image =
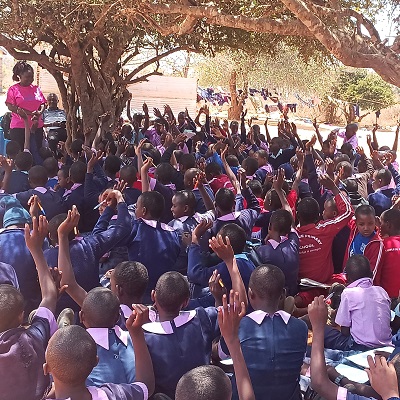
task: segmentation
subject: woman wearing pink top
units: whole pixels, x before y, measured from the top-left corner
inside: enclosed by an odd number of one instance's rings
[[[32,66],[24,61],[18,61],[13,68],[13,75],[12,79],[17,82],[9,88],[7,93],[6,104],[12,115],[10,126],[10,139],[18,142],[22,151],[24,147],[25,124],[24,120],[21,116],[27,115],[29,123],[32,127],[32,118],[38,119],[38,125],[36,130],[33,135],[33,138],[36,142],[38,150],[42,146],[43,134],[43,121],[41,116],[46,102],[45,98],[38,86],[32,84],[34,80],[34,72]]]

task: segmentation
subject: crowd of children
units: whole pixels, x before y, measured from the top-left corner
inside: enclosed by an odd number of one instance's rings
[[[369,360],[369,385],[355,383],[325,365],[324,349],[355,353],[391,345],[398,346],[400,273],[400,177],[396,161],[397,135],[393,150],[379,147],[375,136],[368,140],[370,159],[358,145],[356,124],[349,124],[344,131],[332,131],[324,141],[316,127],[316,135],[309,141],[300,140],[295,126],[285,119],[278,124],[278,137],[261,134],[257,124],[246,128],[245,113],[239,123],[213,120],[205,107],[193,121],[185,110],[175,118],[170,106],[154,110],[155,120],[151,122],[146,104],[142,114],[135,114],[112,132],[107,131],[107,115],[101,117],[95,138],[88,133],[60,143],[54,134],[51,147],[37,147],[37,125],[42,115],[24,109],[23,105],[11,108],[24,122],[24,140],[8,142],[6,157],[1,157],[0,229],[0,400],[70,399],[74,400],[183,399],[204,400],[293,400],[315,398],[316,393],[326,399],[399,399],[400,359],[396,354],[389,362],[381,355]],[[300,388],[300,376],[311,376],[312,396]],[[338,149],[337,137],[344,137],[344,145]],[[205,124],[200,124],[200,114],[205,113]]]

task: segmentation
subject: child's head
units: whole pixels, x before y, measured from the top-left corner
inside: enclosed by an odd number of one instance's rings
[[[342,171],[342,174],[341,179],[345,179],[350,178],[353,174],[353,168],[350,162],[346,161],[341,161],[336,165],[335,170],[337,172]]]
[[[224,237],[228,237],[231,245],[235,254],[239,254],[243,252],[246,244],[246,234],[243,228],[238,225],[234,223],[225,224],[219,231],[218,234],[222,236],[224,242],[226,241]]]
[[[10,329],[18,327],[22,323],[23,319],[24,311],[24,300],[22,294],[14,287],[10,285],[6,284],[0,284],[0,333]]]
[[[369,205],[360,205],[355,211],[355,216],[357,228],[359,233],[364,237],[368,237],[374,233],[376,225],[376,218],[375,211],[373,207]]]
[[[81,327],[76,325],[72,325],[57,330],[49,341],[45,355],[46,359],[44,366],[44,370],[45,374],[51,374],[56,384],[59,382],[65,385],[78,386],[82,385],[98,362],[97,351],[97,347],[95,341],[87,331]]]
[[[259,308],[261,304],[267,304],[271,306],[278,307],[278,304],[284,299],[286,294],[284,289],[285,285],[285,276],[281,269],[273,265],[267,264],[257,267],[251,274],[249,282],[249,288],[248,292],[251,305],[255,310]]]
[[[84,143],[82,139],[76,139],[72,141],[70,149],[73,157],[76,158],[81,154],[83,150],[82,147]]]
[[[226,160],[229,166],[232,167],[239,167],[239,162],[238,158],[234,155],[228,155],[226,158]]]
[[[9,141],[6,146],[6,153],[7,157],[11,159],[15,159],[18,153],[20,153],[21,149],[19,143],[16,141]]]
[[[249,157],[248,157],[244,159],[242,163],[242,168],[246,171],[246,175],[249,176],[253,176],[257,170],[258,168],[258,162],[255,158]]]
[[[129,165],[122,167],[120,171],[120,178],[121,182],[123,180],[127,185],[127,187],[132,187],[133,185],[137,180],[137,172],[136,168],[132,165]]]
[[[235,205],[235,197],[234,193],[230,190],[226,188],[221,188],[216,192],[215,199],[215,205],[217,212],[218,215],[221,216],[228,214],[232,212],[233,212]]]
[[[330,154],[330,145],[331,145],[329,140],[327,139],[323,141],[322,146],[322,152],[325,156],[329,156]]]
[[[400,210],[396,209],[390,209],[383,212],[380,218],[381,222],[380,229],[382,236],[396,236],[400,234]]]
[[[52,178],[56,176],[58,172],[58,161],[53,157],[48,157],[50,158],[46,158],[43,162],[43,166],[46,170],[48,178]]]
[[[193,168],[196,166],[196,162],[195,158],[193,154],[182,154],[179,160],[179,170],[183,173],[188,170],[188,169]]]
[[[351,144],[349,143],[344,143],[340,149],[341,153],[346,155],[351,159],[355,158],[354,157],[354,150]]]
[[[232,386],[230,380],[222,369],[213,365],[204,365],[193,369],[182,376],[177,385],[175,396],[175,400],[184,400],[188,399],[188,393],[190,393],[190,400],[230,400],[232,396]]]
[[[353,255],[347,260],[345,268],[347,279],[348,284],[352,283],[359,279],[366,278],[372,278],[372,273],[369,260],[363,255]]]
[[[357,133],[358,129],[358,124],[354,123],[347,124],[345,134],[347,139],[349,139]]]
[[[277,233],[281,236],[285,236],[289,234],[292,228],[293,220],[292,214],[289,211],[281,209],[282,210],[277,210],[273,213],[272,213],[269,225],[269,232],[273,231]]]
[[[118,264],[113,271],[110,278],[111,290],[119,299],[121,304],[134,303],[140,303],[148,285],[148,272],[145,266],[139,262],[131,261],[125,261]]]
[[[38,151],[38,153],[42,160],[53,157],[53,153],[51,149],[47,147],[41,147]]]
[[[211,162],[205,166],[205,172],[207,180],[209,181],[216,177],[221,175],[222,173],[221,167],[218,163],[214,162]]]
[[[129,142],[133,137],[133,126],[130,124],[124,124],[121,129],[121,135],[127,139]]]
[[[49,238],[52,245],[55,246],[58,244],[58,233],[57,231],[62,222],[64,222],[67,217],[67,213],[63,213],[55,216],[50,220],[48,224]],[[74,239],[75,235],[73,231],[72,230],[69,234],[69,239],[70,241]]]
[[[327,220],[335,218],[338,214],[338,211],[335,200],[332,196],[331,198],[329,198],[325,201],[324,206],[323,215],[322,213],[323,220]]]
[[[171,314],[178,314],[181,310],[187,306],[190,296],[188,280],[181,274],[178,272],[172,271],[163,274],[158,280],[156,286],[151,295],[153,301],[156,305],[158,311],[162,311]]]
[[[314,198],[310,197],[306,197],[301,200],[298,204],[297,209],[297,217],[301,225],[314,224],[318,222],[320,218],[320,210],[318,202]]]
[[[257,179],[253,179],[248,182],[248,186],[256,197],[259,198],[263,197],[262,196],[262,187],[261,182]]]
[[[381,169],[377,171],[376,170],[373,176],[373,181],[372,186],[374,190],[381,188],[390,184],[392,177],[391,172],[387,169]]]
[[[16,155],[15,160],[15,164],[19,171],[27,171],[32,167],[33,163],[33,158],[30,152],[21,152]]]
[[[119,319],[119,311],[120,303],[118,297],[109,289],[101,287],[96,287],[88,292],[83,302],[81,311],[80,312],[80,319],[86,328],[113,328]]]
[[[156,179],[161,183],[165,185],[170,184],[174,173],[174,169],[172,165],[168,163],[162,163],[157,166],[155,173]]]
[[[159,220],[163,214],[165,206],[165,201],[163,196],[159,193],[155,191],[148,191],[150,192],[145,192],[140,195],[137,201],[135,214],[137,219],[141,218],[149,220]]]
[[[85,163],[81,161],[76,161],[71,165],[69,173],[70,179],[71,182],[75,184],[83,184],[85,180],[86,172],[87,167]]]
[[[196,199],[192,191],[188,190],[185,190],[176,192],[172,199],[172,204],[171,211],[175,220],[184,216],[191,216],[195,213],[196,205]]]
[[[113,177],[117,174],[120,169],[121,165],[121,159],[115,155],[109,155],[105,158],[104,163],[104,170],[106,174]]]
[[[231,121],[230,126],[231,134],[234,135],[238,133],[239,125],[238,121]]]
[[[350,194],[354,194],[358,193],[358,185],[356,179],[346,179],[344,182],[345,187],[347,192]]]
[[[48,180],[47,172],[45,168],[43,166],[37,165],[31,168],[28,173],[28,177],[30,185],[32,188],[41,187],[45,187]]]
[[[57,173],[58,180],[58,184],[60,188],[67,189],[70,185],[70,181],[69,172],[70,168],[67,166],[63,166]]]
[[[184,185],[185,189],[192,190],[193,190],[194,186],[194,180],[196,177],[200,172],[200,170],[196,168],[189,168],[191,169],[187,169],[184,174]]]

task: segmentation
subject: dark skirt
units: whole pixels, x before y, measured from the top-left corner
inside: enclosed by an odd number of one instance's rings
[[[25,133],[25,129],[23,128],[11,128],[9,134],[10,140],[16,141],[20,146],[22,151],[24,149]],[[39,150],[42,146],[43,136],[44,134],[43,127],[39,128],[37,128],[35,132],[32,134],[31,138],[36,141],[37,150],[38,148]]]

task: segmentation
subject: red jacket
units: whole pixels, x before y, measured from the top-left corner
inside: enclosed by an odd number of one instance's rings
[[[400,236],[392,236],[383,239],[383,253],[382,260],[374,279],[374,285],[378,285],[385,289],[390,298],[398,298],[400,287]]]
[[[363,255],[370,261],[371,270],[373,273],[373,278],[374,280],[376,275],[382,261],[383,251],[383,242],[378,232],[376,232],[372,239],[366,246]],[[353,241],[358,231],[356,224],[355,219],[350,220],[348,225],[351,230],[349,237],[343,262],[343,268],[345,268],[346,263],[350,255],[350,248]]]
[[[336,218],[329,220],[322,221],[316,224],[310,224],[298,227],[297,230],[300,242],[299,252],[300,258],[300,262],[299,277],[312,279],[322,283],[326,283],[331,279],[334,269],[332,258],[332,243],[336,235],[349,221],[353,215],[353,211],[349,199],[341,193],[335,196],[336,205],[338,210],[338,214]]]

